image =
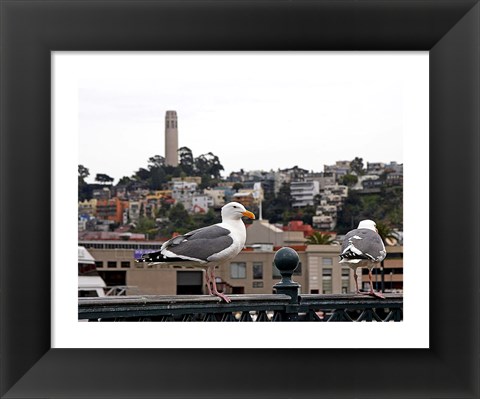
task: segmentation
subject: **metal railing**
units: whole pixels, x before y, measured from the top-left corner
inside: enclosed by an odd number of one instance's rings
[[[120,296],[96,298],[79,298],[78,320],[99,321],[256,321],[322,321],[327,322],[342,321],[353,322],[370,321],[385,322],[392,321],[397,322],[403,320],[403,294],[385,294],[385,300],[363,295],[341,294],[326,295],[310,294],[299,294],[300,285],[290,279],[299,261],[298,254],[291,248],[285,247],[276,252],[274,261],[282,276],[282,280],[274,286],[276,294],[249,295],[229,295],[231,303],[222,302],[220,298],[206,295],[179,295],[175,296],[155,295]]]

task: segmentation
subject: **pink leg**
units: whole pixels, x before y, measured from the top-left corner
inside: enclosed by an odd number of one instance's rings
[[[230,303],[231,301],[231,299],[224,294],[217,291],[216,280],[214,273],[214,266],[211,270],[211,273],[210,278],[212,282],[213,288],[213,295],[217,296],[224,300],[226,303]]]
[[[354,278],[356,289],[356,294],[361,294],[361,291],[359,290],[358,283],[358,277],[356,271],[356,269],[354,269]]]
[[[205,280],[207,288],[209,295],[213,295],[211,288],[210,277],[209,272],[210,268],[208,268],[205,272]]]
[[[370,291],[368,294],[375,297],[382,299],[385,299],[385,297],[381,294],[374,291],[373,286],[373,282],[372,280],[373,278],[371,270],[369,268],[369,277],[370,287]]]

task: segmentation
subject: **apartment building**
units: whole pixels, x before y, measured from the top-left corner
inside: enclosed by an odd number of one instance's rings
[[[292,207],[304,207],[308,205],[313,205],[315,196],[320,193],[319,185],[319,181],[292,181],[290,184],[290,189],[292,200]]]

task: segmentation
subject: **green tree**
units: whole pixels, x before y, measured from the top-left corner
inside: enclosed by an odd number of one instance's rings
[[[148,166],[149,170],[152,170],[154,168],[163,168],[161,167],[165,166],[165,158],[159,155],[155,155],[155,156],[149,158],[148,161]]]
[[[123,186],[127,189],[125,190],[130,190],[133,188],[135,181],[131,178],[127,176],[123,176],[125,177],[120,178],[116,186]]]
[[[167,176],[163,167],[155,167],[151,169],[150,173],[149,184],[149,188],[152,190],[159,190],[163,188],[163,187],[167,182]]]
[[[141,216],[138,221],[136,225],[132,230],[135,233],[139,233],[147,235],[147,239],[149,238],[153,238],[156,234],[158,232],[158,228],[157,228],[154,220],[146,217],[145,216]]]
[[[183,234],[187,232],[192,229],[192,221],[191,217],[187,211],[182,203],[178,202],[169,209],[168,216],[169,220],[168,231],[171,235],[173,232],[177,232]]]
[[[305,244],[310,245],[330,245],[333,243],[333,239],[331,235],[327,234],[324,234],[320,232],[315,232],[306,238]]]
[[[350,174],[346,174],[339,179],[340,183],[340,184],[345,185],[349,187],[353,187],[358,181],[358,177],[356,175]]]
[[[113,178],[105,174],[103,174],[99,173],[101,174],[96,174],[95,181],[96,181],[102,184],[106,184],[110,183],[111,184],[114,180]]]
[[[364,168],[363,158],[355,157],[350,163],[350,167],[351,171],[356,173],[359,176],[364,175],[366,172]]]
[[[398,236],[394,230],[389,224],[382,221],[377,221],[379,222],[376,222],[377,231],[385,245],[389,245],[389,242],[396,241],[397,241],[399,237]]]
[[[233,184],[232,189],[236,191],[234,192],[238,192],[239,190],[244,188],[244,185],[241,183],[238,182]]]
[[[194,160],[195,166],[195,171],[197,175],[202,177],[202,182],[200,188],[212,187],[216,185],[221,176],[220,172],[225,169],[221,164],[218,156],[214,155],[213,153],[209,152],[209,153],[201,155]]]
[[[83,201],[92,197],[92,189],[88,183],[84,180],[90,175],[89,169],[85,167],[82,165],[78,165],[78,201]]]
[[[301,219],[305,225],[306,224],[312,225],[313,220],[313,216],[317,215],[316,214],[316,207],[312,205],[308,205],[301,209]]]
[[[135,172],[134,176],[132,177],[136,180],[140,182],[147,183],[151,176],[151,171],[144,168],[139,168],[139,170]]]
[[[264,218],[269,220],[272,224],[281,222],[285,224],[291,219],[291,209],[292,199],[291,197],[290,184],[283,182],[277,194],[272,198],[268,197],[267,191],[262,207]]]
[[[87,168],[82,165],[78,165],[78,176],[79,182],[85,183],[85,178],[87,178],[90,174],[89,169]]]
[[[182,171],[183,172],[188,176],[193,176],[195,172],[195,164],[193,155],[191,150],[187,147],[182,147],[178,149],[179,159],[179,166]]]
[[[193,225],[192,228],[198,228],[207,226],[215,224],[221,222],[221,219],[220,212],[216,212],[212,209],[210,208],[206,213],[202,214],[195,214],[191,217]]]

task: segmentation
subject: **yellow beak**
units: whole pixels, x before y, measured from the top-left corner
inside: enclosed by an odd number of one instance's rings
[[[242,215],[247,217],[251,219],[255,219],[255,215],[252,212],[248,211],[244,211],[246,212],[242,212]]]

